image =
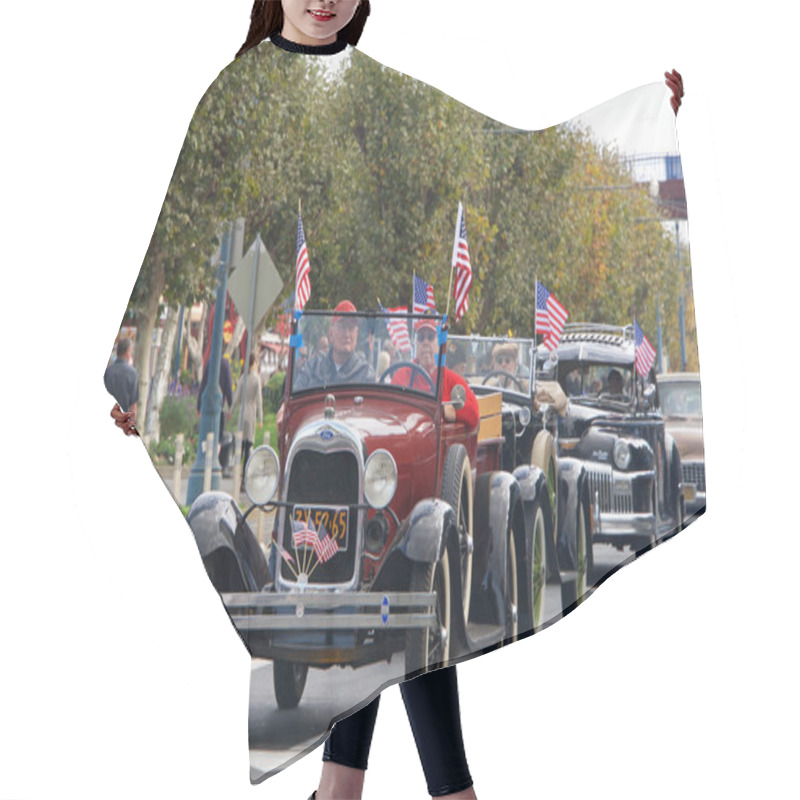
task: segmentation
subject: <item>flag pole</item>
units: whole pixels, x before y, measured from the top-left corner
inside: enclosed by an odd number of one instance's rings
[[[297,283],[297,262],[295,265],[295,297],[294,310],[297,311],[297,292],[298,288]],[[300,196],[298,199],[298,226],[301,221],[301,213],[302,201]],[[296,248],[296,263],[297,261],[297,246]]]
[[[534,334],[533,332],[534,350],[536,347],[537,320],[538,306],[538,277],[539,276],[535,275],[534,296]]]

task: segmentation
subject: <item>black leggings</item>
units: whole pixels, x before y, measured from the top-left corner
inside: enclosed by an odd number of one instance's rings
[[[425,674],[412,680],[401,683],[400,687],[430,794],[434,798],[466,789],[473,785],[466,759],[461,729],[456,667],[452,666]],[[366,771],[368,758],[380,697],[379,696],[361,710],[335,724],[324,746],[323,760]]]

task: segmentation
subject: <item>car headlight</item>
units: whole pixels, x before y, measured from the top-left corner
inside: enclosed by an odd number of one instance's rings
[[[617,440],[614,445],[613,452],[613,457],[614,463],[619,470],[627,470],[630,465],[631,459],[631,449],[629,443],[624,440]]]
[[[245,491],[251,502],[257,505],[263,505],[269,502],[274,496],[278,487],[280,471],[278,456],[271,447],[264,445],[255,449],[248,459],[245,469]]]
[[[387,451],[381,449],[372,453],[367,460],[365,468],[364,485],[364,491],[365,497],[370,506],[376,509],[383,509],[391,502],[397,487],[397,467],[391,454]]]

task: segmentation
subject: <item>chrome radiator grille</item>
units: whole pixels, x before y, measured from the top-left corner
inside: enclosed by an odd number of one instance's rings
[[[602,469],[592,466],[589,472],[589,479],[592,504],[597,495],[599,499],[600,513],[633,514],[633,498],[631,492],[619,493],[614,493],[614,480],[611,468]]]
[[[697,492],[706,492],[705,473],[705,467],[704,462],[686,462],[682,464],[682,470],[683,482],[695,484]]]

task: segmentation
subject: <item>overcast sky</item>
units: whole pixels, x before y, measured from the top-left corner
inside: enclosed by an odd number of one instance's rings
[[[576,120],[591,129],[597,139],[616,145],[621,153],[629,155],[650,154],[678,154],[678,145],[675,132],[674,115],[668,101],[669,91],[662,83],[663,92],[654,91],[654,84],[649,84],[622,94],[577,116]],[[635,108],[636,114],[628,113]]]

